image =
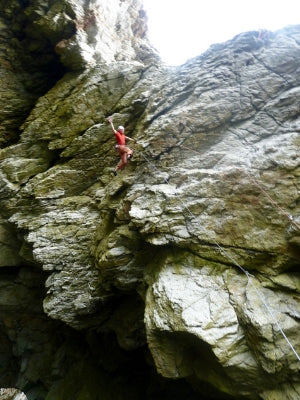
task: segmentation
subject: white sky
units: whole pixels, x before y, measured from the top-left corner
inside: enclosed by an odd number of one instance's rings
[[[279,1],[269,0],[149,0],[143,0],[144,6],[148,16],[149,38],[153,46],[158,50],[163,61],[170,65],[178,65],[183,63],[189,58],[199,55],[209,48],[211,44],[223,42],[242,32],[261,29],[275,30],[280,29],[288,25],[300,24],[300,0],[283,0]]]

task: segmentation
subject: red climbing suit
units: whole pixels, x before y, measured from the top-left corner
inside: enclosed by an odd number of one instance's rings
[[[124,133],[120,133],[119,131],[115,131],[115,136],[118,144],[116,145],[116,149],[118,150],[121,160],[119,164],[118,165],[118,169],[123,169],[125,166],[126,165],[128,156],[132,155],[132,150],[124,144],[126,144],[126,137]]]
[[[118,145],[125,145],[126,139],[126,137],[124,133],[120,133],[119,131],[115,131],[115,135]]]

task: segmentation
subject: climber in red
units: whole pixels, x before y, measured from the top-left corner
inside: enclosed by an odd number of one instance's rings
[[[125,136],[124,131],[125,131],[123,126],[119,126],[117,130],[115,130],[111,117],[108,117],[107,119],[116,138],[117,144],[115,147],[119,153],[121,160],[113,171],[113,172],[116,177],[118,169],[122,169],[126,166],[127,160],[132,158],[133,154],[133,150],[126,146],[126,140],[130,140],[135,142],[135,140],[127,136]]]

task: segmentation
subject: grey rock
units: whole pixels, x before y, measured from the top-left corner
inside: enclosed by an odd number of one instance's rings
[[[10,77],[0,100],[4,133],[1,137],[0,230],[0,339],[2,386],[20,388],[30,398],[51,400],[117,398],[176,398],[297,399],[300,393],[299,362],[299,166],[300,27],[296,26],[268,33],[263,42],[257,40],[257,32],[242,33],[226,43],[214,45],[205,53],[176,68],[163,66],[147,38],[144,12],[139,0],[111,1],[21,3],[11,0],[1,10],[5,44],[0,48],[2,77]],[[118,161],[112,133],[106,119],[111,115],[116,125],[125,125],[127,135],[136,139],[133,158],[115,178],[111,172]],[[17,40],[26,20],[27,26],[23,48]],[[46,71],[53,64],[58,65],[56,76]],[[17,60],[14,73],[9,70],[13,58]],[[12,15],[16,15],[16,26],[11,28]],[[35,62],[36,51],[44,55]],[[40,90],[35,89],[39,81],[43,84]],[[41,65],[47,66],[40,75]]]

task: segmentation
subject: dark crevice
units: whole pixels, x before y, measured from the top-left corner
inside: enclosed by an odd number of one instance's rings
[[[18,58],[12,65],[16,73],[21,75],[24,86],[30,93],[38,97],[47,92],[65,73],[65,68],[61,63],[59,57],[55,52],[54,47],[59,40],[66,39],[74,35],[76,29],[74,22],[70,24],[60,32],[54,33],[46,32],[47,28],[43,28],[35,19],[37,14],[34,9],[35,6],[31,5],[29,1],[21,1],[15,11],[12,15],[4,15],[4,19],[11,30],[7,44],[11,47]]]
[[[14,109],[5,114],[5,119],[3,123],[4,132],[0,141],[0,147],[6,147],[16,143],[21,133],[20,128],[39,98],[49,91],[66,73],[68,69],[60,62],[60,57],[55,51],[55,45],[60,41],[72,37],[76,31],[76,22],[71,19],[58,31],[53,31],[47,25],[47,19],[43,21],[41,15],[50,11],[45,6],[28,0],[24,0],[15,3],[11,2],[2,6],[0,1],[0,18],[3,23],[3,39],[0,33],[4,45],[0,50],[0,57],[2,61],[0,66],[7,78],[8,93],[19,99]]]
[[[0,269],[0,276],[2,280],[5,277],[12,277],[16,276],[19,272],[20,268],[20,266],[2,266]]]
[[[233,400],[234,398],[226,393],[224,389],[225,385],[220,385],[221,389],[219,391],[210,381],[212,376],[217,376],[217,381],[226,381],[227,377],[222,368],[217,358],[208,344],[197,337],[187,332],[183,332],[179,331],[170,333],[165,331],[153,334],[157,337],[158,342],[164,350],[166,355],[166,361],[162,357],[162,362],[170,361],[167,357],[171,357],[172,363],[175,367],[178,375],[185,378],[198,393],[198,397],[190,397],[191,399],[196,398],[208,400]],[[197,377],[195,373],[197,370]]]

